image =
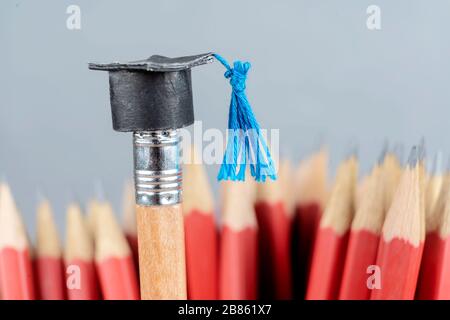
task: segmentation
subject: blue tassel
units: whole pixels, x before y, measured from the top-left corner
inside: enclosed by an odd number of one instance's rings
[[[257,122],[245,93],[247,73],[251,66],[249,62],[235,61],[232,69],[225,59],[217,54],[213,56],[228,70],[224,73],[225,78],[229,78],[232,89],[228,123],[228,140],[222,164],[218,176],[218,180],[244,181],[247,163],[248,161],[251,174],[257,182],[265,182],[267,177],[276,180],[276,171],[266,142],[260,131],[259,125]]]

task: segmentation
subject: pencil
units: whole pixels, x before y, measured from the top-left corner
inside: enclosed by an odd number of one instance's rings
[[[295,249],[293,253],[296,273],[294,271],[296,296],[304,299],[311,261],[311,257],[317,230],[328,195],[328,188],[327,184],[328,174],[328,153],[326,149],[322,148],[317,152],[300,162],[295,174],[295,189],[297,194],[295,219],[293,232]]]
[[[450,255],[448,237],[450,233],[449,223],[450,211],[450,183],[448,173],[445,177],[437,171],[439,171],[435,161],[435,173],[428,179],[426,191],[426,235],[423,254],[416,293],[416,298],[423,300],[445,300],[450,299],[450,275],[449,271],[450,261]]]
[[[66,239],[65,258],[67,295],[69,300],[94,300],[99,299],[99,292],[97,284],[97,280],[94,262],[94,252],[93,243],[89,228],[86,221],[81,212],[80,208],[77,204],[71,203],[67,209],[66,232]]]
[[[96,217],[95,244],[95,260],[103,296],[105,300],[139,300],[139,290],[135,266],[134,266],[132,253],[127,241],[118,223],[115,218],[110,204],[106,202],[98,203],[98,209]]]
[[[370,291],[367,285],[367,280],[368,276],[367,269],[376,262],[377,253],[380,235],[384,220],[383,178],[382,165],[376,164],[369,175],[365,180],[364,192],[360,197],[359,209],[357,210],[351,226],[349,240],[340,289],[339,299],[344,300],[365,300],[370,298]]]
[[[136,221],[136,208],[134,188],[133,182],[130,180],[125,183],[124,187],[122,205],[123,223],[123,227],[125,234],[126,238],[128,242],[133,255],[134,263],[137,271],[139,270],[138,265],[139,265],[138,252],[137,228]]]
[[[396,299],[408,300],[414,298],[423,248],[425,218],[422,205],[423,199],[421,183],[422,178],[420,152],[415,146],[411,152],[407,166],[404,170],[390,209],[387,213],[378,250],[376,265],[381,272],[380,287],[374,287],[371,293],[371,299],[375,300]]]
[[[341,275],[343,271],[346,253],[349,231],[354,212],[354,199],[356,179],[358,167],[357,161],[355,156],[351,156],[341,164],[338,169],[335,182],[327,206],[321,219],[320,224],[315,243],[306,296],[307,300],[329,300],[338,298]]]
[[[288,214],[287,191],[284,184],[286,178],[284,173],[280,172],[278,181],[269,181],[257,185],[257,194],[255,206],[255,210],[258,224],[259,264],[260,268],[259,273],[259,283],[260,297],[264,299],[292,299],[291,251],[291,215]],[[285,163],[283,170],[288,170]],[[283,171],[280,166],[280,171]]]
[[[188,299],[217,299],[218,295],[218,233],[216,227],[214,216],[214,206],[213,197],[205,170],[201,164],[196,164],[193,162],[184,166],[183,193],[183,208],[185,227],[186,260]]]
[[[222,219],[220,272],[219,295],[219,299],[232,300],[253,300],[257,298],[258,284],[257,286],[258,272],[258,251],[257,240],[258,236],[257,223],[254,208],[255,187],[253,183],[249,181],[243,182],[234,182],[226,181],[221,183],[222,187]]]
[[[8,300],[35,300],[35,292],[30,248],[24,224],[15,203],[9,187],[6,183],[0,183],[0,272],[2,289],[1,290],[3,299]]]
[[[62,251],[59,237],[56,225],[54,221],[51,207],[48,200],[42,200],[37,209],[37,232],[36,255],[36,273],[38,281],[38,286],[39,298],[43,300],[64,300],[66,296],[65,277],[62,256]]]

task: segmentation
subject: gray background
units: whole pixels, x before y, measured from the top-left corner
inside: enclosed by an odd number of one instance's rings
[[[131,175],[131,136],[112,131],[108,95],[108,81],[105,73],[88,71],[86,62],[141,59],[155,53],[171,56],[186,55],[211,51],[218,52],[229,59],[247,59],[253,64],[248,80],[248,95],[261,125],[266,128],[280,128],[282,151],[296,161],[322,140],[330,145],[333,168],[345,153],[350,141],[359,142],[362,167],[367,169],[377,156],[385,139],[402,142],[408,147],[425,136],[430,154],[439,149],[450,150],[450,143],[447,139],[450,93],[450,49],[448,33],[450,26],[450,2],[446,0],[422,1],[418,0],[290,1],[156,1],[60,1],[19,1],[1,0],[0,6],[0,175],[5,174],[32,234],[37,189],[41,189],[52,200],[60,226],[64,220],[64,205],[73,196],[84,202],[94,193],[94,180],[102,180],[108,196],[118,210],[120,204],[123,181]],[[215,64],[195,69],[193,77],[196,118],[204,121],[204,128],[226,128],[230,88],[223,76],[223,66]],[[382,12],[382,31],[369,31],[366,27],[366,7],[371,4],[380,5]],[[74,32],[66,28],[66,8],[70,3],[81,6],[82,29]],[[217,168],[209,168],[212,182]]]

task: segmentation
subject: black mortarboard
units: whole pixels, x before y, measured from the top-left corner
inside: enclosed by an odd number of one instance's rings
[[[110,94],[113,128],[117,131],[144,131],[174,129],[190,125],[194,122],[191,76],[190,68],[211,62],[213,58],[212,52],[199,55],[175,58],[154,55],[147,59],[133,62],[100,64],[90,63],[89,68],[95,70],[109,71]]]

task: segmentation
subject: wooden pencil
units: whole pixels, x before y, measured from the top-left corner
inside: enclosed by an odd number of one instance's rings
[[[66,245],[64,258],[66,270],[66,279],[67,295],[69,300],[95,300],[100,298],[94,262],[94,249],[90,231],[86,221],[82,214],[80,207],[77,204],[73,203],[67,207],[66,232]]]
[[[39,298],[43,300],[64,300],[66,296],[66,291],[64,270],[60,240],[50,204],[48,200],[42,200],[38,206],[37,211],[37,232],[36,255],[36,270],[38,294]]]
[[[450,262],[450,249],[448,236],[450,235],[449,221],[450,213],[450,182],[449,177],[436,172],[428,179],[426,191],[426,235],[422,260],[416,294],[416,299],[427,300],[431,299],[436,300],[450,299],[450,274],[449,270]]]
[[[311,267],[306,296],[307,300],[322,300],[337,299],[339,294],[340,280],[344,265],[346,253],[349,231],[354,212],[354,200],[356,180],[358,168],[358,164],[355,156],[351,156],[341,164],[338,169],[335,182],[327,206],[321,219],[320,224],[315,243]]]
[[[232,300],[252,300],[257,298],[258,284],[257,286],[258,272],[257,266],[258,256],[258,249],[257,242],[258,234],[256,217],[254,207],[255,188],[254,183],[250,181],[242,182],[234,182],[226,181],[221,183],[222,191],[222,217],[221,248],[219,294],[219,299]]]
[[[137,271],[139,270],[138,265],[139,265],[138,252],[137,228],[136,215],[136,205],[134,188],[133,184],[134,183],[130,180],[125,183],[124,187],[122,203],[123,227],[127,241],[128,241],[130,248],[132,252],[135,265]]]
[[[6,300],[31,300],[35,299],[35,292],[30,249],[25,227],[10,190],[9,186],[5,183],[0,183],[0,273],[2,289],[2,297]]]
[[[376,164],[365,181],[364,191],[360,196],[360,203],[352,223],[350,233],[344,269],[340,288],[339,299],[344,300],[365,300],[370,298],[370,291],[367,285],[368,271],[368,267],[375,264],[380,236],[385,214],[384,209],[382,165]]]
[[[259,283],[260,297],[264,299],[292,299],[291,250],[291,223],[292,217],[288,212],[288,200],[286,196],[288,190],[284,189],[287,177],[283,170],[288,170],[286,162],[284,166],[280,166],[279,174],[280,178],[275,181],[269,181],[257,185],[257,195],[255,205],[255,210],[258,224],[259,264]]]
[[[188,294],[188,299],[218,299],[218,235],[214,215],[214,204],[213,197],[206,173],[202,165],[193,162],[184,166],[183,191],[183,209],[185,226],[187,282]]]
[[[303,299],[306,292],[306,287],[311,261],[311,257],[315,238],[318,227],[328,196],[328,153],[327,149],[323,148],[317,152],[300,162],[295,174],[296,206],[295,220],[293,228],[294,238],[294,245],[295,252],[293,252],[294,262],[296,272],[293,273],[295,278],[295,295]]]
[[[425,217],[423,211],[423,196],[421,164],[420,152],[415,146],[410,155],[407,166],[404,170],[390,209],[387,213],[378,250],[376,265],[381,272],[380,287],[372,290],[371,299],[380,300],[389,299],[413,299],[416,288],[423,248]]]
[[[95,260],[101,288],[103,296],[105,300],[139,300],[139,290],[137,277],[131,250],[118,222],[117,222],[110,204],[106,202],[98,203],[98,210],[96,216],[95,245]]]

